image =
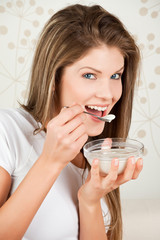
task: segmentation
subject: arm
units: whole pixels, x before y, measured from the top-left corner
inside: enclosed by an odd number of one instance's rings
[[[96,158],[92,163],[91,170],[88,176],[86,181],[79,190],[78,194],[79,204],[80,226],[80,240],[98,240],[96,239],[106,240],[108,239],[106,235],[100,202],[100,199],[108,193],[118,187],[122,184],[132,179],[136,179],[142,169],[142,159],[139,159],[135,165],[132,156],[128,161],[126,168],[122,174],[118,175],[118,159],[113,159],[111,165],[110,173],[106,176],[101,176],[99,172],[99,163]]]
[[[47,128],[47,133],[42,153],[40,157],[29,171],[19,186],[10,198],[3,204],[7,197],[11,184],[10,175],[4,170],[2,175],[0,175],[0,182],[2,182],[0,189],[0,201],[3,205],[0,209],[0,239],[13,240],[17,240],[22,238],[33,218],[47,194],[51,188],[61,171],[79,152],[82,147],[86,141],[88,137],[85,132],[84,126],[81,116],[83,109],[79,106],[76,105],[69,109],[63,110],[58,116],[54,118],[48,123]],[[4,176],[7,175],[7,178]]]
[[[8,197],[11,186],[11,178],[8,172],[7,171],[6,172],[4,168],[0,167],[0,194],[1,192],[0,197],[0,207],[2,206],[7,199],[7,197]]]
[[[51,170],[50,166],[45,163],[45,159],[39,158],[35,164],[21,183],[15,192],[5,203],[0,209],[0,239],[12,240],[16,239],[21,239],[23,236],[29,225],[44,199],[57,177],[60,171],[54,163]],[[4,175],[5,174],[1,175],[1,179],[4,179]],[[7,191],[1,191],[2,195]],[[7,183],[7,181],[4,182]]]
[[[98,240],[96,239],[104,240],[108,240],[107,236],[106,235],[104,224],[102,213],[102,211],[100,201],[96,204],[92,206],[88,206],[85,202],[81,201],[79,203],[80,225],[80,240],[86,239],[91,240]]]

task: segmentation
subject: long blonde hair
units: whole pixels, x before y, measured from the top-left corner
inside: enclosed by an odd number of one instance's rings
[[[59,111],[59,92],[62,72],[65,67],[75,62],[91,48],[104,44],[111,47],[117,47],[121,52],[124,57],[125,67],[122,77],[122,95],[120,99],[114,107],[111,112],[116,115],[116,118],[110,125],[106,124],[102,134],[91,139],[106,137],[127,137],[131,120],[133,96],[138,67],[140,56],[139,51],[133,39],[123,25],[120,20],[98,5],[88,6],[77,4],[75,5],[69,6],[59,11],[51,17],[45,26],[40,36],[37,46],[33,63],[28,100],[26,104],[22,105],[24,109],[28,111],[36,120],[42,123],[42,127],[38,131],[45,130],[45,125],[53,117],[53,111]],[[111,222],[108,233],[108,238],[114,240],[122,240],[122,224],[121,209],[119,189],[117,189],[107,194],[106,199],[111,215]]]

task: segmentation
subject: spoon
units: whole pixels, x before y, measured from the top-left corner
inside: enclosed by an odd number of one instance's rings
[[[88,114],[95,117],[100,120],[105,122],[109,122],[109,123],[113,120],[115,119],[115,115],[113,114],[109,114],[103,117],[98,116],[92,113],[85,111],[83,111],[83,113]],[[68,106],[64,106],[64,108],[70,108]]]
[[[113,120],[115,119],[115,115],[113,114],[109,114],[103,117],[98,116],[94,114],[90,113],[86,111],[82,111],[85,113],[93,116],[102,121],[109,122],[109,123]]]

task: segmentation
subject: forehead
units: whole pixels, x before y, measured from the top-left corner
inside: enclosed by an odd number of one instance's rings
[[[89,67],[95,68],[102,72],[105,71],[113,72],[116,71],[124,66],[124,58],[120,50],[116,47],[109,47],[105,45],[100,45],[102,46],[95,47],[87,51],[81,58],[76,61],[71,65],[66,68],[66,71],[68,67],[71,70],[75,70],[75,71],[88,66]]]

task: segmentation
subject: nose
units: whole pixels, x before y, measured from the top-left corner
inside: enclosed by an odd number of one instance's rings
[[[102,81],[100,81],[98,87],[97,85],[96,93],[96,97],[99,98],[106,100],[111,100],[113,97],[113,91],[111,85],[111,81],[110,83],[109,79],[105,79]]]

